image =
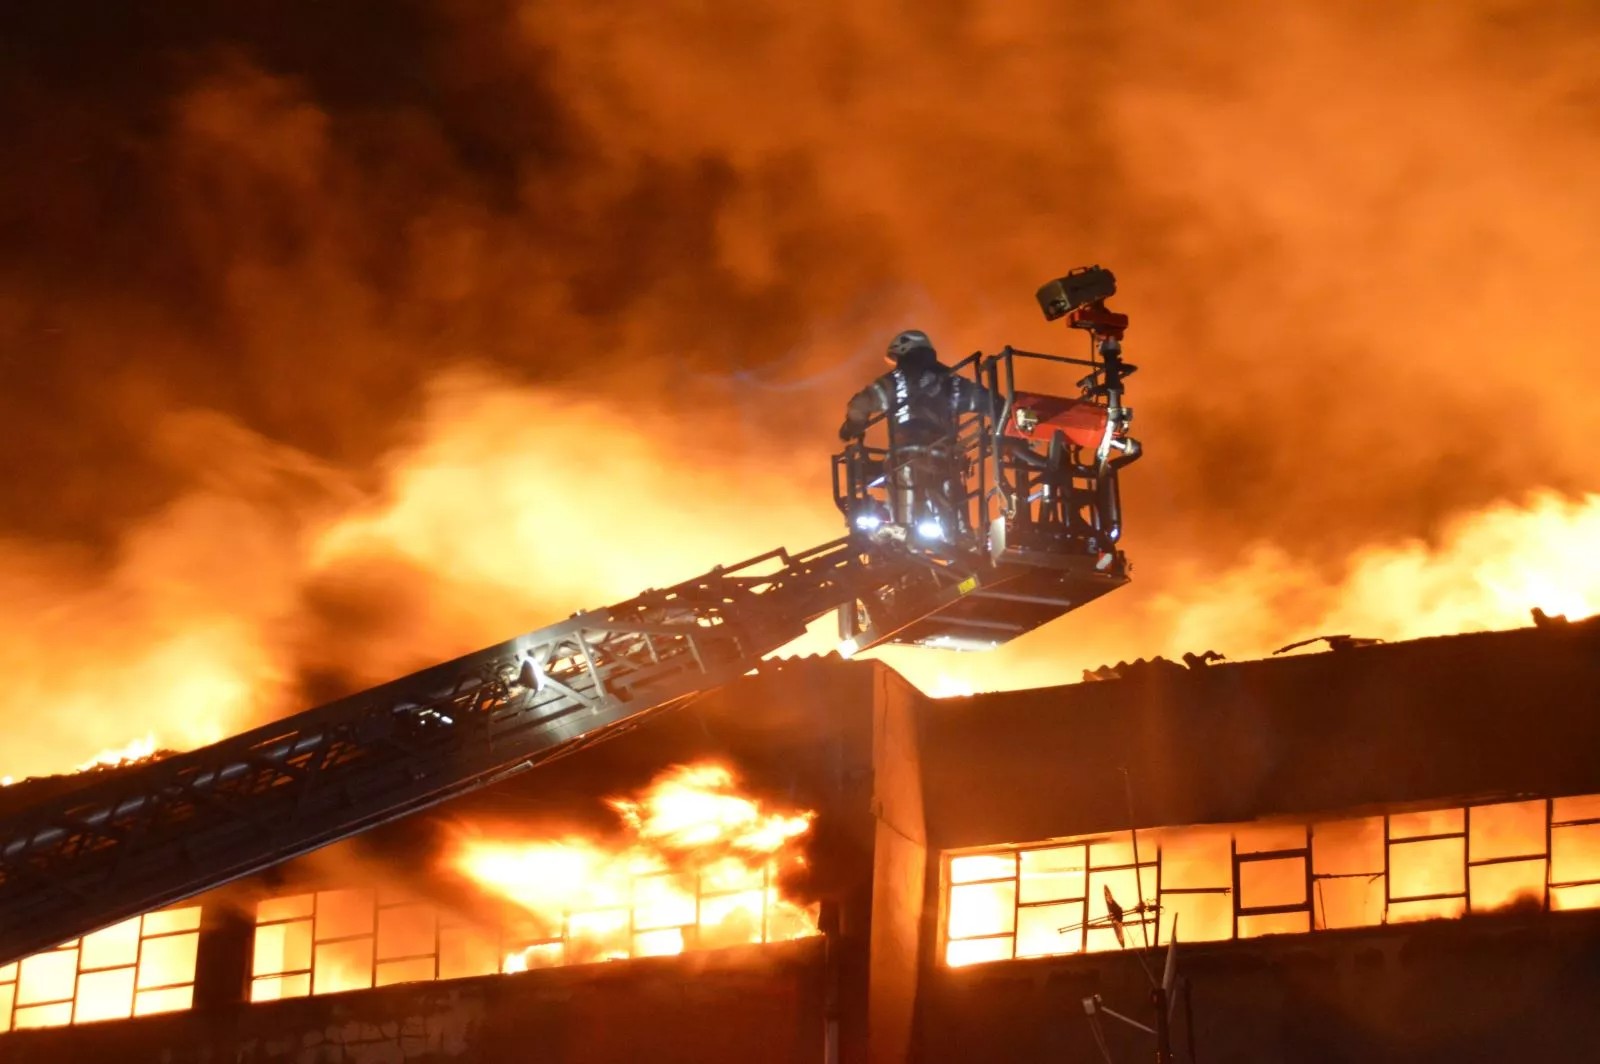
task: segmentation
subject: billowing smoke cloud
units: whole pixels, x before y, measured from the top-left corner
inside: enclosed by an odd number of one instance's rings
[[[1407,550],[1442,559],[1472,538],[1461,517],[1541,489],[1593,488],[1594,290],[1600,254],[1600,17],[1586,4],[1212,5],[1202,23],[1174,3],[801,5],[652,3],[628,14],[579,5],[417,2],[230,5],[206,15],[138,10],[90,20],[45,4],[13,8],[0,31],[0,357],[9,455],[0,487],[0,634],[6,666],[6,771],[61,767],[150,727],[178,745],[721,561],[832,535],[825,462],[841,400],[869,373],[885,334],[915,323],[949,352],[1069,343],[1032,308],[1032,287],[1072,265],[1100,260],[1120,274],[1146,459],[1129,473],[1127,506],[1140,583],[1002,657],[985,684],[1070,677],[1093,660],[1231,639],[1249,648],[1339,620],[1369,558]]]

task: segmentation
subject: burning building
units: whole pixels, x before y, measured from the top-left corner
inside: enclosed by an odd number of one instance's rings
[[[320,852],[0,968],[0,1054],[6,1061],[307,1061],[686,1060],[1148,1060],[1152,1038],[1104,1010],[1150,1026],[1149,990],[1175,940],[1173,1031],[1202,1058],[1238,1060],[1514,1060],[1582,1056],[1600,1026],[1586,1006],[1600,934],[1600,772],[1589,753],[1600,739],[1600,623],[1541,620],[1534,628],[1383,644],[1351,640],[1252,662],[1150,660],[1110,667],[1069,686],[934,701],[879,662],[783,661],[591,749]],[[74,777],[21,782],[0,793],[9,807]]]

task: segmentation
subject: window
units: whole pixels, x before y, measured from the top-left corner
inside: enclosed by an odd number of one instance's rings
[[[362,989],[399,982],[438,979],[439,924],[433,907],[400,897],[381,899],[372,890],[350,889],[315,892],[264,900],[258,904],[252,966],[251,1001],[261,1001]]]
[[[947,927],[949,941],[946,952],[948,962],[954,964],[1012,957],[1014,951],[1019,853],[951,858]],[[1079,869],[1086,872],[1086,864],[1081,864]],[[1081,915],[1082,895],[1078,901]]]
[[[1086,918],[1083,924],[1085,952],[1119,949],[1120,944],[1111,916],[1110,902],[1114,901],[1126,913],[1123,934],[1125,940],[1139,942],[1157,940],[1155,922],[1134,909],[1144,899],[1153,900],[1157,885],[1155,840],[1141,834],[1139,838],[1139,861],[1134,861],[1134,832],[1122,832],[1088,841],[1090,864]]]
[[[1466,846],[1465,809],[1453,809],[1392,815],[1388,817],[1387,922],[1459,916],[1466,908]]]
[[[1468,807],[1466,811],[1469,857],[1468,892],[1472,911],[1490,911],[1514,906],[1545,907],[1547,891],[1547,842],[1548,802],[1541,800]]]
[[[250,997],[253,1002],[325,994],[407,982],[461,978],[612,959],[676,954],[684,951],[795,938],[815,931],[815,913],[780,900],[771,868],[752,870],[711,866],[698,875],[666,872],[640,875],[618,882],[596,908],[541,917],[518,909],[489,924],[477,923],[410,897],[364,890],[332,890],[267,899],[258,904]]]
[[[310,991],[312,919],[316,895],[304,894],[267,900],[258,904],[252,963],[251,1001],[260,1001],[308,995]]]
[[[627,958],[678,954],[687,951],[784,940],[815,932],[815,913],[781,900],[771,866],[749,869],[740,862],[729,862],[694,873],[663,872],[638,874],[617,885],[600,907],[569,911],[541,920],[523,912],[506,923],[506,971]]]
[[[949,857],[945,955],[947,963],[957,965],[1002,959],[1118,949],[1108,898],[1124,911],[1123,935],[1145,936],[1152,942],[1158,937],[1155,921],[1138,908],[1141,896],[1153,898],[1157,889],[1155,842],[1143,831],[1138,840],[1139,861],[1135,862],[1133,832],[1120,832],[1002,853],[959,855]]]
[[[1081,932],[1063,932],[1060,928],[1081,928],[1085,921],[1088,892],[1087,849],[1083,844],[1030,850],[1020,853],[1016,952],[1018,956],[1032,956],[1060,952],[1074,952],[1082,946],[1077,937]]]
[[[1236,936],[1243,938],[1272,934],[1301,932],[1310,930],[1309,832],[1304,825],[1246,825],[1233,830]]]
[[[1375,816],[1312,824],[1311,832],[1314,927],[1320,929],[1349,928],[1382,924],[1386,902],[1386,817]]]
[[[1262,823],[1139,830],[1136,865],[1131,832],[947,855],[945,882],[944,958],[951,965],[1118,948],[1105,900],[1106,888],[1126,912],[1123,932],[1131,944],[1216,940],[1371,926],[1518,908],[1541,910],[1600,908],[1600,795],[1500,802],[1303,823]],[[1137,909],[1140,896],[1155,903],[1156,919]]]
[[[439,937],[439,918],[433,906],[401,899],[381,899],[376,911],[376,925],[374,986],[383,986],[404,982],[438,979]]]
[[[181,1010],[191,1007],[201,911],[196,905],[138,916],[0,968],[0,1031],[81,1023]]]
[[[1160,858],[1159,924],[1161,941],[1169,941],[1175,931],[1183,941],[1211,941],[1232,938],[1234,930],[1233,875],[1233,836],[1227,828],[1201,828],[1162,831],[1159,836]]]
[[[1600,795],[1580,798],[1556,799],[1552,804],[1549,839],[1550,850],[1549,905],[1553,910],[1600,907]]]

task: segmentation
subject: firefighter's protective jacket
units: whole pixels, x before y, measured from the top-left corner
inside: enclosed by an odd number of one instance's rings
[[[963,413],[992,412],[992,397],[987,389],[955,373],[932,357],[921,359],[903,358],[898,366],[855,395],[848,404],[846,418],[839,434],[845,438],[860,434],[872,414],[884,413],[888,422],[891,447],[927,445],[955,434],[957,416]]]

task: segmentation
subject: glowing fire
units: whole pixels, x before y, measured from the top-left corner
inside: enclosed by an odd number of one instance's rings
[[[1239,656],[1317,627],[1295,604],[1218,594],[1232,642],[1204,622],[1216,555],[1253,534],[1255,515],[1282,509],[1346,539],[1352,555],[1504,485],[1592,483],[1597,197],[1582,192],[1600,159],[1588,109],[1570,103],[1593,63],[1565,18],[1496,19],[1490,36],[1464,4],[1435,4],[1375,36],[1358,5],[1221,5],[1213,44],[1138,5],[1104,5],[1121,77],[1091,88],[1075,75],[1076,34],[1021,5],[979,5],[925,28],[853,6],[767,5],[765,18],[705,20],[665,4],[647,20],[512,4],[450,22],[449,102],[485,83],[561,82],[551,122],[510,123],[496,135],[504,167],[437,146],[474,142],[476,111],[318,90],[326,78],[282,76],[248,59],[193,64],[166,90],[134,181],[115,168],[85,168],[85,188],[49,180],[84,148],[51,132],[51,107],[32,108],[42,134],[14,154],[31,248],[99,263],[96,226],[52,226],[104,180],[128,200],[128,231],[160,233],[56,288],[56,271],[16,260],[0,319],[10,349],[30,350],[37,322],[71,317],[33,368],[59,368],[70,415],[17,386],[15,411],[42,440],[70,439],[8,503],[65,532],[104,481],[114,497],[156,498],[175,473],[189,490],[123,531],[110,572],[8,536],[0,551],[7,773],[59,771],[113,740],[129,715],[181,749],[302,707],[295,677],[337,672],[353,685],[383,680],[537,624],[784,543],[800,548],[837,534],[823,455],[840,406],[895,328],[928,324],[948,355],[1005,342],[1065,351],[1065,338],[1028,309],[1030,287],[1060,265],[1058,233],[1079,224],[1080,198],[1044,194],[1041,174],[1082,172],[1104,219],[1182,216],[1169,248],[1108,222],[1103,253],[1128,276],[1150,457],[1130,475],[1129,534],[1141,582],[1006,658],[965,664],[975,688],[1057,683],[1106,660],[1211,647]],[[547,352],[607,352],[604,358],[549,357],[560,391],[468,386],[440,373],[421,409],[409,382],[471,358],[525,368],[533,335]],[[1406,402],[1328,402],[1327,381],[1390,380]],[[1118,165],[1085,169],[1102,138],[1038,135],[1089,113]],[[88,371],[97,349],[137,351],[113,387]],[[307,607],[372,585],[375,615]],[[237,417],[153,415],[238,395]],[[1261,41],[1248,65],[1195,61],[1194,55]],[[123,431],[135,424],[155,459],[127,469]],[[643,205],[657,221],[606,240],[606,225]],[[928,171],[929,144],[988,164]],[[236,359],[220,384],[205,352],[222,333]],[[587,462],[551,462],[576,439],[606,441]],[[434,176],[395,187],[385,177],[425,156]],[[544,129],[563,128],[583,165],[553,156]],[[1179,597],[1166,621],[1136,604],[1152,591]],[[1185,542],[1204,539],[1193,580],[1177,572]],[[819,66],[839,67],[837,92],[812,92]],[[365,456],[352,477],[316,455]],[[705,195],[698,173],[725,174],[726,194]],[[1524,624],[1529,601],[1518,594],[1502,624]],[[908,34],[920,42],[914,71],[898,61]],[[1518,357],[1504,357],[1506,321],[1518,322]],[[1465,623],[1397,608],[1440,631]],[[416,447],[378,455],[380,441],[405,435]],[[1549,557],[1552,590],[1569,588],[1559,557]],[[514,198],[498,193],[500,169],[519,175]],[[1301,521],[1264,535],[1291,545]],[[1213,460],[1227,491],[1202,488]],[[624,284],[642,260],[652,283]],[[319,371],[281,373],[284,358]]]
[[[550,515],[547,491],[528,491],[522,472],[550,445],[549,432],[581,432],[604,418],[497,380],[472,379],[442,390],[415,449],[393,453],[384,501],[356,501],[314,522],[292,543],[260,547],[277,562],[251,561],[272,576],[267,597],[221,582],[228,604],[215,605],[202,592],[238,567],[234,558],[207,563],[203,583],[190,563],[201,548],[224,542],[256,516],[191,508],[138,538],[144,553],[129,561],[131,591],[114,584],[61,613],[43,587],[17,599],[16,617],[40,618],[12,633],[8,675],[19,678],[0,697],[0,715],[13,722],[0,772],[20,776],[79,767],[91,750],[125,738],[130,717],[166,747],[184,749],[215,741],[266,715],[287,715],[305,704],[283,679],[305,669],[304,647],[332,649],[310,665],[346,673],[352,685],[371,684],[488,643],[568,610],[605,603],[780,543],[814,543],[838,532],[822,492],[787,487],[805,481],[783,464],[752,503],[735,493],[681,506],[696,467],[691,455],[663,454],[653,436],[630,437],[629,460],[612,471],[660,535],[663,549],[640,552],[638,536],[599,518],[567,528]],[[1327,572],[1265,540],[1240,546],[1239,563],[1222,569],[1177,555],[1139,558],[1141,583],[990,655],[889,648],[883,660],[936,697],[1061,683],[1105,662],[1212,648],[1236,658],[1262,655],[1297,638],[1331,631],[1394,639],[1526,625],[1532,605],[1576,619],[1600,609],[1600,573],[1590,546],[1600,534],[1600,494],[1570,497],[1544,492],[1461,515],[1441,526],[1431,542],[1356,538],[1339,570]],[[359,601],[376,587],[413,596],[351,649],[349,631],[333,633],[298,615],[282,589],[319,587],[319,580]],[[62,664],[93,617],[112,612],[120,596],[150,602],[137,624],[93,669]],[[830,652],[838,643],[832,619],[823,619],[809,636],[779,653]],[[450,500],[463,484],[489,502],[474,523],[452,520]],[[560,490],[586,501],[573,514],[609,513],[576,479]],[[65,711],[41,717],[28,709],[47,699]]]
[[[1600,494],[1573,499],[1542,491],[1519,504],[1501,503],[1446,523],[1435,545],[1416,541],[1367,546],[1351,555],[1338,584],[1326,584],[1308,567],[1273,549],[1254,549],[1244,564],[1210,581],[1185,582],[1189,591],[1164,595],[1155,610],[1170,619],[1175,637],[1191,645],[1224,638],[1238,649],[1264,653],[1285,642],[1286,626],[1299,626],[1305,634],[1349,632],[1395,640],[1528,625],[1531,607],[1577,620],[1600,611],[1600,566],[1595,565],[1592,545],[1600,534]]]
[[[933,698],[940,699],[972,696],[978,691],[972,682],[941,672],[934,677],[931,683],[925,683],[922,688],[926,694]]]
[[[144,736],[133,740],[121,746],[103,749],[87,760],[75,766],[73,772],[84,772],[99,768],[115,767],[147,760],[155,756],[158,746],[154,733],[148,733]],[[9,786],[15,782],[15,777],[10,775],[0,776],[0,787]]]
[[[120,747],[113,747],[102,750],[88,760],[76,766],[75,771],[81,772],[102,767],[111,767],[144,760],[153,757],[157,749],[157,742],[153,733],[147,733],[144,737],[135,739]]]
[[[1132,945],[1161,945],[1176,935],[1186,942],[1219,941],[1460,917],[1508,910],[1563,911],[1600,908],[1600,794],[1410,811],[1338,819],[1162,828],[1138,832],[1136,863],[1131,833],[1059,839],[1034,846],[952,854],[947,864],[945,962],[955,966],[1018,958],[1121,949],[1104,896],[1107,891],[1129,911],[1138,898],[1153,908],[1154,918],[1127,917]]]
[[[1090,606],[1079,621],[1066,621],[991,653],[965,656],[892,647],[877,654],[934,697],[1073,682],[1081,670],[1120,660],[1214,649],[1236,659],[1261,657],[1294,640],[1325,633],[1348,633],[1393,641],[1528,626],[1532,607],[1576,621],[1600,612],[1600,568],[1591,545],[1600,537],[1600,493],[1571,497],[1540,491],[1518,503],[1502,502],[1446,521],[1431,544],[1416,540],[1364,544],[1352,551],[1338,572],[1331,575],[1269,543],[1243,546],[1239,564],[1220,570],[1180,562],[1164,565],[1147,592],[1111,596]]]
[[[773,812],[739,791],[736,775],[727,766],[704,762],[671,768],[636,796],[608,800],[624,828],[623,838],[612,841],[578,838],[532,840],[498,837],[470,827],[462,833],[448,864],[483,889],[516,905],[521,918],[510,935],[518,944],[504,957],[504,971],[640,956],[677,954],[690,949],[786,940],[815,934],[817,910],[784,896],[781,875],[805,864],[796,844],[810,829],[814,813]]]

